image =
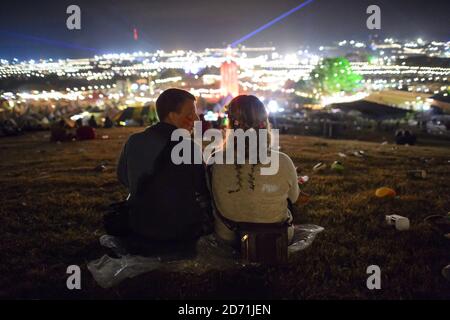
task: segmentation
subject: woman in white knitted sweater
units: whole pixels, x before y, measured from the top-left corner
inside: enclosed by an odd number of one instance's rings
[[[278,171],[271,175],[261,175],[261,167],[270,167],[270,164],[263,164],[258,160],[257,164],[249,164],[249,153],[248,139],[246,139],[245,158],[245,164],[216,164],[212,168],[212,191],[217,210],[226,218],[232,221],[239,222],[269,223],[282,222],[287,220],[292,221],[292,216],[288,206],[288,198],[293,204],[298,199],[299,191],[296,169],[290,157],[284,153],[273,150],[270,158],[278,157],[279,161]],[[261,129],[270,130],[267,111],[264,105],[257,97],[249,95],[242,95],[233,99],[228,106],[229,129],[255,130],[258,135]],[[215,221],[215,231],[220,238],[228,242],[236,241],[236,236],[216,214]],[[225,143],[224,150],[216,153],[216,159],[222,157],[226,159],[225,155],[230,147],[230,143]],[[291,240],[293,233],[293,225],[288,230],[288,236]],[[262,145],[258,145],[256,149],[258,153]],[[270,137],[266,142],[270,144]],[[236,152],[233,153],[236,161]],[[256,142],[260,144],[260,138]],[[233,143],[235,149],[237,143]]]

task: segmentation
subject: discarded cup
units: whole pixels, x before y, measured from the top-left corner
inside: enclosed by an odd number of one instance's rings
[[[375,195],[380,198],[388,197],[392,197],[396,196],[396,191],[391,188],[386,187],[382,187],[377,189],[376,188]]]
[[[425,179],[427,176],[427,172],[424,170],[410,170],[407,172],[407,176],[411,178]]]
[[[300,176],[302,177],[298,177],[298,183],[300,184],[304,184],[309,180],[309,176]]]
[[[343,158],[346,158],[347,156],[345,153],[339,152],[338,155]]]
[[[342,163],[338,161],[334,161],[332,165],[331,164],[331,169],[335,171],[340,173],[344,171],[344,167]]]
[[[354,151],[353,154],[354,156],[359,157],[363,157],[365,154],[365,152],[361,150],[357,151]]]
[[[398,215],[387,215],[385,218],[388,225],[395,225],[395,228],[400,231],[408,230],[410,226],[410,222],[408,218]]]
[[[102,139],[109,139],[109,136],[107,135],[102,135]]]
[[[313,167],[313,171],[316,172],[322,171],[326,169],[327,165],[321,162],[320,162]]]

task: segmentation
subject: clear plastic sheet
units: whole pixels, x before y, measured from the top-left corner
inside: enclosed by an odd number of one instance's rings
[[[157,269],[175,272],[186,272],[203,273],[212,270],[223,270],[235,268],[245,268],[246,266],[239,261],[239,254],[236,250],[216,239],[214,235],[205,236],[199,239],[196,246],[196,257],[188,259],[180,255],[173,254],[150,257],[146,257],[128,254],[120,239],[109,235],[105,235],[100,238],[100,244],[105,247],[113,251],[119,258],[115,258],[105,255],[98,259],[88,263],[87,268],[92,274],[97,283],[104,288],[108,288],[117,285],[125,279],[134,277]],[[324,230],[323,227],[311,224],[304,224],[302,225],[296,225],[292,244],[287,248],[290,256],[298,252],[305,249],[311,245],[318,233]]]
[[[288,251],[290,255],[291,255],[297,252],[305,249],[311,245],[318,233],[323,232],[324,228],[320,226],[311,224],[304,224],[300,225],[296,225],[295,228],[292,244],[288,247]]]

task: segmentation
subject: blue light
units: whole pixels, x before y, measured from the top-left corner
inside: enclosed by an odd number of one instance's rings
[[[69,43],[62,41],[54,40],[35,36],[14,32],[4,30],[0,30],[0,33],[4,34],[11,37],[19,38],[27,40],[35,41],[55,46],[68,48],[94,52],[99,52],[99,50],[94,48],[86,47],[75,44]]]

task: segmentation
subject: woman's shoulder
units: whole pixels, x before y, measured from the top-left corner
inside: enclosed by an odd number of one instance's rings
[[[290,156],[283,152],[279,151],[271,151],[274,153],[273,156],[278,156],[279,166],[279,172],[283,175],[287,174],[288,175],[296,174],[296,169],[294,164]]]
[[[292,158],[291,160],[290,156],[285,153],[280,151],[272,150],[271,152],[275,155],[273,156],[278,156],[281,165],[281,163],[287,164],[292,163],[293,163]]]

